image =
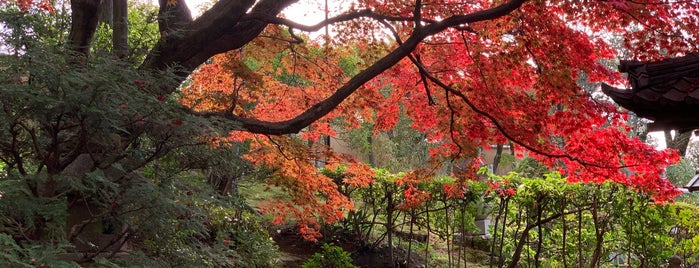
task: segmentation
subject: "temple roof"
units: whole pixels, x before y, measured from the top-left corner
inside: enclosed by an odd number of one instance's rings
[[[683,188],[687,189],[690,192],[699,191],[699,175],[695,175]]]
[[[667,59],[655,62],[622,61],[619,67],[619,71],[628,73],[628,79],[631,85],[631,89],[621,89],[603,84],[602,89],[604,93],[612,98],[616,103],[640,116],[655,121],[648,126],[652,130],[672,129],[681,130],[699,129],[699,88],[699,53],[693,53],[683,57]]]

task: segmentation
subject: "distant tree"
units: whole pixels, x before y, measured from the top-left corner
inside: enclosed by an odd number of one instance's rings
[[[681,131],[676,131],[664,130],[664,134],[666,146],[669,148],[677,149],[680,156],[686,156],[687,149],[692,135],[693,131],[689,130]]]
[[[689,160],[683,157],[679,162],[673,165],[667,167],[666,171],[666,175],[669,180],[674,184],[679,187],[684,186],[695,174],[695,168],[691,164]]]

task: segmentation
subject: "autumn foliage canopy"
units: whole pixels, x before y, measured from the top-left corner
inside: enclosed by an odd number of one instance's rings
[[[193,73],[193,83],[183,90],[183,102],[198,111],[216,111],[273,122],[290,120],[334,98],[350,84],[360,82],[360,86],[300,134],[301,139],[317,142],[320,135],[336,136],[338,131],[357,127],[364,122],[372,122],[376,131],[394,128],[401,110],[411,119],[413,128],[423,133],[428,141],[436,145],[430,152],[430,166],[417,168],[410,177],[418,181],[431,178],[430,172],[446,161],[473,158],[479,147],[512,141],[519,151],[525,151],[564,174],[570,182],[595,182],[614,181],[651,194],[657,202],[669,200],[679,192],[663,176],[664,168],[678,159],[671,151],[658,151],[629,134],[626,113],[598,96],[598,91],[583,88],[580,82],[624,85],[625,78],[612,67],[619,57],[643,60],[653,60],[695,51],[699,10],[693,1],[469,1],[365,1],[359,1],[348,10],[332,10],[339,20],[350,15],[359,18],[335,24],[332,35],[300,41],[286,29],[317,30],[279,18],[246,47],[220,55]],[[324,196],[335,196],[331,180],[315,172],[309,157],[330,158],[331,163],[346,161],[317,146],[300,153],[287,137],[258,135],[234,130],[232,139],[253,139],[255,146],[249,156],[257,162],[278,167],[289,186],[313,199],[313,192],[322,192]],[[332,208],[352,206],[339,198],[329,198],[325,204]],[[489,12],[508,7],[512,10],[499,16],[488,17]],[[355,184],[366,184],[365,177],[357,174]],[[464,179],[474,178],[466,169],[459,176]],[[332,221],[337,215],[325,212],[324,219]],[[384,61],[391,61],[390,66],[383,67]]]
[[[357,0],[347,7],[327,11],[328,18],[316,25],[305,25],[283,18],[284,7],[298,1],[262,1],[220,1],[198,19],[173,20],[172,28],[162,27],[163,38],[143,64],[147,69],[179,64],[192,79],[181,88],[162,88],[162,96],[181,93],[181,103],[194,115],[237,122],[230,132],[230,141],[251,142],[248,159],[254,163],[274,168],[276,173],[269,183],[285,187],[292,198],[271,203],[266,209],[282,218],[292,215],[301,219],[302,228],[318,226],[318,218],[328,223],[339,219],[353,204],[340,193],[333,179],[318,173],[313,160],[323,160],[334,166],[347,166],[346,183],[360,187],[370,184],[372,175],[368,166],[323,146],[318,139],[371,122],[376,132],[393,129],[401,112],[412,120],[412,126],[432,144],[429,164],[415,169],[402,181],[408,194],[422,198],[411,185],[432,177],[445,162],[473,159],[479,148],[492,144],[512,142],[518,151],[527,153],[561,172],[571,182],[596,182],[613,181],[650,194],[659,202],[671,200],[679,191],[662,176],[664,168],[679,158],[671,151],[658,151],[629,134],[626,113],[598,96],[598,91],[582,88],[581,83],[625,85],[625,78],[613,67],[616,59],[653,60],[697,51],[696,35],[699,31],[699,3],[692,1],[561,0],[539,1],[516,0],[502,1],[481,0],[471,1],[432,0],[400,1]],[[472,164],[453,174],[465,181],[474,178]],[[213,25],[228,23],[236,18],[234,32]],[[184,1],[169,1],[166,10],[184,6]],[[324,10],[323,1],[299,1]],[[227,17],[221,14],[228,8],[240,11]],[[330,35],[319,34],[326,26],[331,26]],[[166,34],[172,29],[181,30],[183,34]],[[232,38],[244,34],[249,38]]]

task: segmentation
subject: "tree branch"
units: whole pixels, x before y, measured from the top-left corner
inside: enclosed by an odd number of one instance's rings
[[[182,27],[174,34],[170,34],[162,37],[141,66],[145,68],[163,69],[174,66],[182,67],[181,74],[183,78],[197,67],[216,54],[240,48],[259,35],[268,23],[260,20],[243,19],[249,9],[251,14],[259,13],[275,16],[281,12],[284,8],[298,0],[262,0],[257,2],[253,0],[230,0],[226,1],[219,1],[210,9],[195,20]],[[166,94],[176,90],[170,87],[168,92],[161,92]]]
[[[285,18],[281,18],[267,14],[253,13],[248,14],[244,19],[249,20],[258,20],[273,24],[283,25],[306,32],[312,32],[317,31],[329,25],[361,18],[368,18],[380,21],[405,22],[413,22],[417,25],[424,23],[430,24],[439,22],[435,20],[417,17],[411,16],[413,17],[389,16],[374,12],[368,9],[360,10],[359,11],[349,12],[330,18],[324,20],[312,25],[305,25]],[[468,26],[460,25],[453,25],[452,28],[459,29],[468,29],[473,32],[476,32]]]
[[[182,29],[192,22],[191,13],[184,0],[159,0],[159,4],[160,8],[158,14],[159,31],[163,37],[168,37],[166,36]]]
[[[313,25],[306,25],[284,18],[280,18],[276,16],[264,13],[252,12],[244,17],[245,20],[256,20],[265,22],[271,24],[283,25],[306,32],[310,32],[317,31],[329,25],[336,23],[343,22],[365,17],[367,18],[384,19],[382,15],[375,13],[370,10],[361,10],[359,11],[346,13],[330,18],[324,20]],[[400,18],[403,20],[411,20],[411,18]]]
[[[414,26],[416,29],[421,27],[422,7],[422,1],[420,0],[416,0],[415,7],[413,14],[414,20]]]
[[[250,132],[264,134],[284,134],[297,133],[310,124],[326,115],[364,84],[393,66],[412,53],[419,43],[429,36],[436,34],[448,28],[485,20],[490,20],[507,15],[521,6],[527,0],[511,0],[499,6],[464,15],[453,16],[441,21],[426,25],[420,29],[416,29],[401,45],[370,66],[353,77],[329,97],[311,107],[302,113],[291,119],[277,122],[264,121],[252,118],[247,118],[232,114],[225,114],[218,112],[198,112],[189,110],[190,113],[209,117],[222,117],[239,122],[242,129]]]
[[[594,163],[568,154],[560,154],[548,153],[524,142],[518,139],[508,131],[502,123],[490,113],[479,108],[463,93],[443,82],[429,73],[422,64],[416,61],[412,61],[426,77],[431,81],[448,92],[453,94],[460,98],[468,106],[476,113],[487,118],[496,127],[499,132],[509,140],[521,146],[530,151],[546,157],[552,158],[567,159],[588,166],[606,169],[617,169],[631,167],[628,165],[610,165]]]

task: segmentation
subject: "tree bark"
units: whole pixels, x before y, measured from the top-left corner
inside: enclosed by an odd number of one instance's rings
[[[591,211],[594,226],[595,230],[595,246],[590,260],[589,267],[592,268],[598,267],[602,253],[602,249],[604,241],[605,226],[605,220],[600,217],[599,213],[598,201],[597,196],[593,196],[593,205]]]
[[[562,223],[562,248],[561,259],[563,263],[563,268],[567,268],[568,267],[567,262],[566,245],[567,241],[567,228],[566,217],[561,217]],[[565,213],[566,207],[566,199],[565,196],[562,200],[561,209],[561,213]]]
[[[71,0],[71,28],[68,39],[70,47],[84,55],[88,55],[89,53],[90,45],[94,36],[98,23],[100,0]]]
[[[104,0],[108,2],[112,1],[113,5],[113,32],[112,36],[113,44],[113,50],[116,55],[121,58],[125,57],[128,53],[129,48],[128,41],[128,9],[127,0]]]
[[[161,38],[154,48],[149,54],[143,64],[145,68],[163,69],[172,66],[182,66],[184,74],[188,74],[198,66],[214,55],[220,53],[240,48],[259,35],[268,23],[257,20],[242,20],[248,10],[275,17],[285,7],[295,1],[289,0],[278,1],[274,0],[264,0],[255,5],[255,1],[251,0],[229,1],[218,1],[215,5],[193,22],[190,15],[182,10],[186,6],[183,0],[178,0],[176,6],[168,6],[166,0],[160,0],[161,8],[159,15],[159,23],[161,34]]]
[[[192,18],[191,13],[184,0],[159,0],[159,5],[160,7],[158,15],[158,23],[161,36],[166,36],[170,34],[176,34],[175,32],[183,29],[190,23],[192,22]]]
[[[504,145],[502,144],[497,144],[496,151],[493,161],[493,168],[492,172],[495,174],[497,174],[497,169],[499,165],[503,151]]]
[[[386,225],[387,237],[387,241],[389,249],[389,256],[392,267],[395,267],[395,261],[393,243],[393,214],[394,210],[393,199],[393,190],[387,190],[385,196],[387,204],[386,211],[387,218]]]
[[[111,27],[113,27],[113,1],[109,0],[103,0],[105,1],[101,1],[98,18],[99,23],[104,23],[110,26]]]
[[[666,144],[667,147],[677,149],[680,156],[685,156],[689,141],[692,135],[692,130],[680,131],[676,130],[673,137],[671,130],[665,130],[664,133]]]
[[[540,268],[541,266],[540,255],[541,257],[541,251],[543,247],[543,239],[544,239],[542,230],[541,219],[543,211],[541,210],[543,210],[542,206],[537,206],[536,216],[537,218],[537,244],[534,257],[535,266],[536,268]]]

